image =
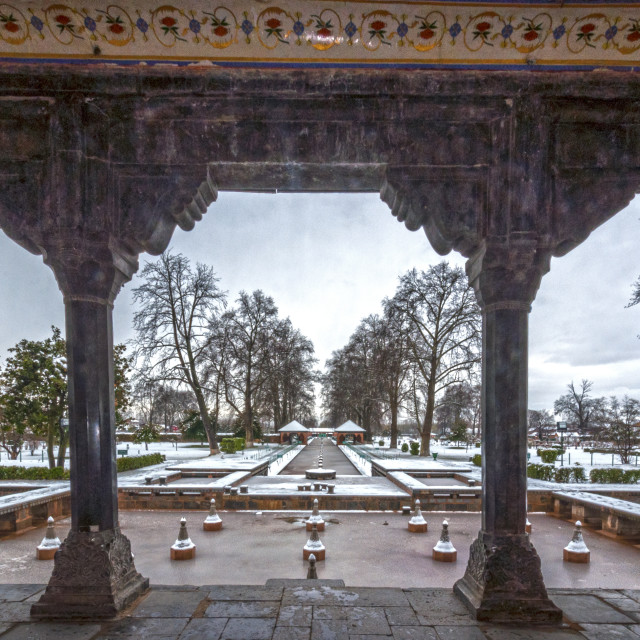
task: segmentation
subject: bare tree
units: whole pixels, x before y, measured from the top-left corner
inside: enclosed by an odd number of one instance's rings
[[[625,395],[621,403],[616,397],[611,397],[607,409],[607,425],[604,436],[612,445],[614,450],[619,456],[622,464],[630,464],[632,452],[640,443],[640,402]]]
[[[474,436],[477,425],[478,411],[475,387],[466,381],[448,386],[437,406],[436,413],[438,427],[441,435],[447,436],[456,429],[460,430],[461,426],[471,431]]]
[[[572,423],[581,434],[592,432],[598,428],[599,416],[602,412],[604,402],[604,398],[593,398],[590,394],[593,384],[593,382],[583,378],[580,385],[580,389],[576,389],[573,380],[567,387],[568,393],[562,396],[554,402],[554,409],[555,413],[561,415],[568,421]]]
[[[403,404],[409,393],[407,382],[409,375],[408,359],[410,354],[408,337],[401,320],[388,310],[382,317],[376,315],[370,316],[362,322],[364,326],[369,332],[373,343],[373,386],[380,394],[386,414],[388,414],[390,423],[390,448],[397,448],[399,414]]]
[[[250,294],[242,291],[236,302],[236,306],[225,313],[222,319],[225,346],[224,387],[226,400],[244,424],[246,446],[253,446],[253,425],[263,387],[268,380],[270,352],[273,340],[273,335],[277,322],[277,309],[272,298],[258,290]]]
[[[316,362],[313,344],[292,326],[290,318],[277,321],[272,332],[268,358],[266,363],[267,383],[263,386],[264,404],[277,430],[294,419],[304,424],[313,419],[315,399],[313,385],[317,378],[313,369]]]
[[[528,436],[537,438],[539,440],[547,440],[550,436],[556,432],[556,424],[553,416],[548,410],[528,410]]]
[[[442,262],[426,271],[411,270],[401,277],[399,286],[393,298],[385,300],[385,308],[405,318],[413,371],[412,392],[412,405],[421,426],[421,440],[420,455],[428,455],[437,399],[449,385],[458,383],[467,378],[479,361],[479,345],[481,332],[479,308],[464,272],[458,268],[451,268],[447,262]]]
[[[145,379],[183,385],[193,392],[207,436],[211,453],[218,451],[215,428],[210,418],[206,400],[207,392],[203,380],[207,354],[212,338],[211,326],[216,324],[221,310],[225,303],[225,295],[218,287],[218,281],[211,267],[198,263],[192,268],[186,256],[164,252],[157,262],[148,262],[141,273],[144,283],[134,290],[134,299],[140,306],[134,317],[136,362]]]
[[[360,323],[344,348],[333,352],[326,364],[327,371],[323,379],[323,405],[333,427],[346,420],[353,420],[366,430],[368,440],[371,436],[372,426],[380,424],[382,413],[382,391],[380,387],[380,378],[376,369],[376,338],[373,327],[378,325],[379,318],[371,316]]]

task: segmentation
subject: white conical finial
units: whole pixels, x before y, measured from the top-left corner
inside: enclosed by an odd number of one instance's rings
[[[434,560],[444,562],[455,562],[457,558],[457,552],[450,540],[448,526],[448,522],[446,519],[443,521],[441,534],[439,540],[433,549],[433,556]]]
[[[416,498],[415,505],[415,509],[413,515],[409,521],[409,531],[416,532],[427,532],[427,522],[424,518],[421,512],[420,505],[420,500]]]
[[[563,559],[568,562],[585,563],[590,562],[590,552],[584,541],[582,533],[582,525],[579,520],[575,522],[575,527],[572,538],[568,545],[563,550]]]
[[[59,548],[61,543],[55,532],[54,525],[54,519],[50,516],[47,521],[47,527],[45,536],[36,549],[36,555],[37,559],[52,559]]]
[[[316,558],[312,552],[309,556],[309,566],[307,574],[307,579],[317,579]]]
[[[216,531],[222,529],[222,521],[216,510],[216,504],[215,499],[211,499],[209,513],[205,519],[203,523],[203,529],[206,531]]]
[[[306,525],[306,530],[309,531],[312,529],[313,524],[316,524],[318,531],[324,531],[325,523],[322,517],[319,512],[318,503],[318,499],[314,499],[312,513],[310,517],[305,521]]]
[[[188,533],[186,523],[186,518],[182,517],[180,521],[180,527],[178,537],[175,542],[172,548],[179,549],[185,549],[190,548],[195,546],[191,540]]]
[[[188,533],[186,523],[186,518],[183,517],[180,522],[180,527],[177,539],[170,549],[171,560],[185,560],[194,558],[195,556],[196,545],[191,540]]]
[[[309,559],[310,555],[313,554],[317,560],[325,560],[325,547],[319,538],[317,525],[313,523],[310,537],[303,548],[303,559]]]

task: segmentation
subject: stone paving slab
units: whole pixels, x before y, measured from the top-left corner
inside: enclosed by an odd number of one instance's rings
[[[599,624],[582,624],[582,634],[589,640],[638,640],[639,636],[631,629],[621,625]]]
[[[4,591],[12,598],[22,597],[22,601],[11,600],[0,603],[0,640],[259,640],[640,640],[640,624],[630,617],[639,614],[635,609],[640,600],[640,590],[549,590],[550,598],[564,609],[564,620],[560,627],[525,627],[521,625],[494,625],[476,622],[449,589],[352,588],[325,583],[321,580],[290,580],[279,585],[259,586],[244,585],[192,587],[153,586],[150,593],[115,620],[72,623],[33,621],[28,614],[34,595],[41,591],[43,585]]]
[[[44,588],[42,584],[0,584],[0,602],[16,602],[23,601],[30,597],[41,592]]]
[[[205,598],[205,594],[200,591],[182,591],[178,592],[166,591],[152,591],[137,607],[132,616],[142,618],[153,618],[157,617],[166,618],[176,618],[184,617],[189,618],[203,599]]]
[[[566,617],[586,623],[621,623],[631,624],[635,621],[627,615],[623,614],[607,603],[595,596],[589,595],[575,595],[573,596],[556,596],[553,600],[556,605],[562,609]]]
[[[81,625],[77,624],[57,623],[30,623],[17,626],[6,633],[2,635],[2,640],[60,640],[63,638],[66,640],[89,640],[95,637],[100,630],[100,625],[94,624],[87,624]]]

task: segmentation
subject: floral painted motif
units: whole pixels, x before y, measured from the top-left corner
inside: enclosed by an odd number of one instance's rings
[[[92,0],[85,4],[42,3],[4,3],[0,0],[0,56],[59,59],[69,53],[72,57],[94,56],[86,41],[100,42],[100,56],[132,60],[149,58],[210,59],[212,48],[227,51],[232,60],[295,60],[403,62],[437,64],[557,64],[620,65],[640,68],[640,8],[632,3],[550,4],[539,10],[529,3],[501,3],[492,8],[485,3],[430,4],[417,2],[404,5],[333,0],[283,0],[277,5],[267,1],[241,0],[228,6],[196,0],[188,4],[163,4],[150,0],[132,3],[127,0],[114,0],[118,5]],[[325,58],[317,54],[330,51]]]

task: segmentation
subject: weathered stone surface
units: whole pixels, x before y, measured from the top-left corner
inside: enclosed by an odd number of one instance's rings
[[[349,633],[346,620],[313,619],[311,633],[311,640],[325,640],[329,639],[334,640],[349,640]]]
[[[602,624],[583,624],[581,626],[583,636],[589,640],[601,640],[605,638],[608,640],[636,640],[637,634],[630,628],[618,625]]]
[[[464,577],[455,584],[454,590],[463,600],[479,620],[510,623],[519,622],[531,624],[556,624],[561,621],[562,613],[548,597],[542,578],[540,567],[540,560],[527,534],[514,535],[492,536],[481,531],[478,538],[472,543],[469,562]]]
[[[233,618],[228,621],[223,633],[224,640],[260,640],[271,640],[275,624],[275,618]]]
[[[228,619],[224,618],[195,618],[190,620],[180,635],[180,640],[201,640],[205,638],[208,640],[219,640],[227,623]]]
[[[38,617],[59,618],[67,619],[71,617],[90,618],[112,617],[120,610],[130,604],[148,589],[148,581],[135,570],[129,540],[117,529],[98,532],[85,532],[71,531],[56,554],[53,574],[44,594],[31,608],[31,614]]]
[[[277,625],[281,627],[284,626],[306,626],[310,627],[312,619],[312,606],[281,606],[279,610]]]
[[[581,595],[575,596],[568,596],[558,595],[553,598],[557,605],[563,610],[566,617],[572,620],[588,623],[625,623],[632,624],[636,621],[615,609],[595,596]]]
[[[9,640],[32,640],[37,638],[37,640],[58,640],[63,637],[66,640],[89,640],[95,636],[100,630],[100,626],[94,624],[78,625],[59,623],[52,623],[43,622],[21,625],[7,632],[3,637]]]
[[[283,586],[277,586],[223,585],[225,586],[213,586],[208,592],[207,598],[214,601],[279,601],[283,594]]]
[[[163,618],[182,617],[190,617],[193,613],[201,601],[205,598],[205,594],[200,591],[167,591],[153,590],[135,609],[131,615],[134,617],[145,618],[152,618],[159,617]]]
[[[459,640],[460,638],[464,638],[464,640],[486,640],[486,637],[478,627],[470,626],[465,627],[459,626],[436,626],[435,628],[439,640]]]
[[[239,601],[237,602],[213,602],[205,611],[205,617],[253,618],[269,618],[278,616],[279,607],[279,603],[275,602],[245,602]]]
[[[0,602],[16,602],[23,601],[37,594],[44,589],[44,585],[40,584],[0,584]]]
[[[350,634],[369,634],[390,635],[391,631],[385,615],[384,609],[371,607],[352,607],[347,610],[347,625]]]
[[[310,640],[311,632],[311,626],[305,627],[284,627],[276,626],[271,640]]]
[[[418,620],[412,608],[410,607],[385,607],[384,610],[389,625],[417,625]]]
[[[187,618],[134,618],[126,617],[112,623],[100,636],[106,640],[128,640],[132,638],[152,638],[156,640],[166,639],[171,640],[179,636],[190,620]]]

